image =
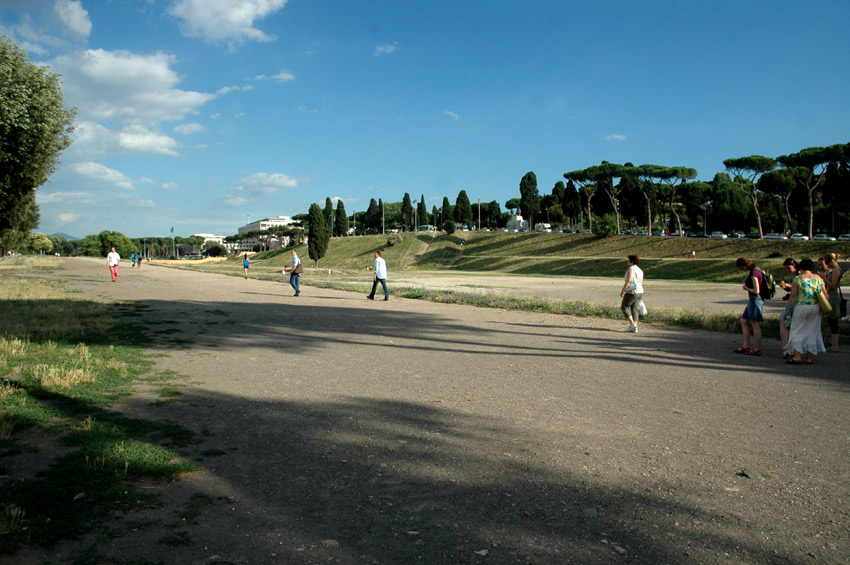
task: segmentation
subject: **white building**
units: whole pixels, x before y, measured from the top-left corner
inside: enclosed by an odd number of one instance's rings
[[[210,241],[213,241],[219,244],[224,245],[224,240],[225,236],[221,236],[210,234],[203,233],[193,234],[192,238],[193,237],[200,237],[204,239],[203,245]]]
[[[512,214],[506,224],[506,231],[529,231],[529,222],[523,219],[521,215]]]
[[[292,218],[288,216],[279,216],[274,218],[266,218],[258,221],[252,222],[244,226],[239,227],[237,233],[241,234],[256,231],[266,230],[273,227],[283,226],[284,227],[290,226],[293,222]]]

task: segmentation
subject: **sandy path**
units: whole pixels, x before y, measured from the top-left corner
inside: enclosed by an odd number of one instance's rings
[[[624,322],[447,305],[401,299],[372,303],[359,294],[305,287],[296,299],[287,285],[145,265],[140,271],[122,267],[117,284],[110,283],[103,261],[70,258],[58,276],[86,295],[105,301],[134,301],[145,305],[143,321],[158,338],[159,366],[191,377],[180,402],[153,407],[143,395],[121,405],[128,414],[175,420],[195,431],[202,442],[185,452],[205,468],[163,490],[167,507],[147,514],[164,520],[198,491],[217,500],[184,527],[192,543],[174,549],[154,542],[171,531],[164,524],[140,529],[100,544],[100,552],[126,560],[256,563],[480,563],[648,562],[844,563],[850,552],[850,488],[847,353],[820,355],[813,367],[787,367],[779,358],[778,342],[766,343],[764,358],[733,355],[739,336],[643,326],[638,335],[626,334]],[[80,545],[68,542],[36,556],[61,561]],[[741,469],[758,470],[762,480],[738,476]],[[470,276],[461,286],[481,280]]]

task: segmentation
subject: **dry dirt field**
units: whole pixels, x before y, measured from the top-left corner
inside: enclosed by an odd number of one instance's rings
[[[626,333],[624,321],[504,311],[392,298],[387,302],[366,300],[363,294],[304,287],[297,299],[286,284],[191,272],[150,265],[134,271],[124,264],[114,285],[102,260],[70,259],[53,276],[96,301],[136,301],[156,341],[157,366],[189,377],[177,402],[154,405],[143,392],[116,407],[134,417],[175,420],[195,432],[200,442],[183,452],[204,468],[173,483],[144,485],[160,492],[165,506],[115,518],[113,534],[22,551],[10,563],[69,563],[78,550],[95,544],[102,563],[658,563],[843,564],[850,561],[850,445],[848,343],[842,352],[819,355],[813,366],[785,366],[776,341],[765,342],[763,358],[734,355],[740,336],[642,325],[639,335]],[[565,292],[575,299],[617,295],[617,282],[522,278],[519,284],[478,275],[431,282],[464,288],[520,286],[515,292]],[[735,285],[704,288],[649,284],[647,302],[673,306],[701,301],[734,311],[744,307]],[[199,498],[206,501],[176,530],[166,525]],[[390,275],[390,289],[407,277]]]

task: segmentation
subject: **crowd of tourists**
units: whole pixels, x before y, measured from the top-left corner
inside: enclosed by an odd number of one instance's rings
[[[777,286],[788,293],[783,299],[788,302],[780,317],[780,332],[784,358],[788,364],[813,364],[813,357],[820,353],[839,351],[839,319],[846,315],[846,301],[841,294],[840,281],[842,274],[837,254],[827,253],[816,261],[807,258],[797,261],[792,258],[786,259],[783,264],[790,282],[781,279]],[[747,274],[742,288],[748,293],[748,302],[740,320],[744,343],[734,351],[746,355],[757,356],[762,354],[761,345],[762,339],[761,324],[764,320],[763,301],[770,297],[772,278],[749,259],[737,258],[736,267]]]

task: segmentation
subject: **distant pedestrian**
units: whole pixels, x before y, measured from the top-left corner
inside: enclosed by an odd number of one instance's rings
[[[743,257],[736,260],[736,267],[740,270],[748,273],[742,288],[748,293],[748,301],[745,310],[740,319],[743,335],[743,345],[734,352],[757,356],[761,355],[761,341],[762,337],[761,324],[764,320],[763,311],[763,299],[760,293],[765,284],[764,275],[756,264]],[[750,348],[751,334],[753,338],[754,348]],[[752,328],[752,335],[750,329],[750,324]]]
[[[120,255],[116,252],[113,246],[107,256],[107,263],[111,274],[112,282],[116,282],[118,271],[118,266],[120,262]]]
[[[629,324],[627,332],[638,333],[638,325],[640,314],[640,307],[644,293],[644,289],[642,284],[644,275],[643,271],[639,267],[639,256],[630,254],[627,258],[629,266],[625,275],[625,280],[619,296],[622,298],[621,309]]]
[[[301,262],[296,250],[292,249],[292,267],[290,273],[290,284],[295,292],[294,296],[300,296],[300,276],[303,270]]]
[[[385,260],[382,257],[380,251],[375,251],[373,282],[373,286],[371,292],[367,297],[367,298],[374,301],[374,297],[379,282],[382,286],[385,296],[384,300],[388,301],[388,291],[386,282],[387,276],[387,268]]]
[[[248,275],[250,266],[250,261],[248,257],[247,253],[245,253],[243,258],[243,262],[244,276],[246,280],[248,279]]]
[[[133,269],[135,268],[136,260],[136,255],[135,253],[131,253],[131,269]]]
[[[142,252],[140,251],[141,252],[137,253],[137,261],[138,265],[137,265],[140,269],[141,263],[142,265],[143,256]]]
[[[789,332],[793,318],[794,304],[790,299],[790,293],[792,286],[793,279],[798,275],[798,262],[792,258],[788,258],[782,263],[789,276],[788,279],[792,282],[788,282],[783,278],[778,285],[789,294],[782,298],[787,301],[786,307],[780,317],[780,331],[781,343],[784,350],[788,342]],[[784,356],[786,359],[791,357],[791,354],[785,352]]]

